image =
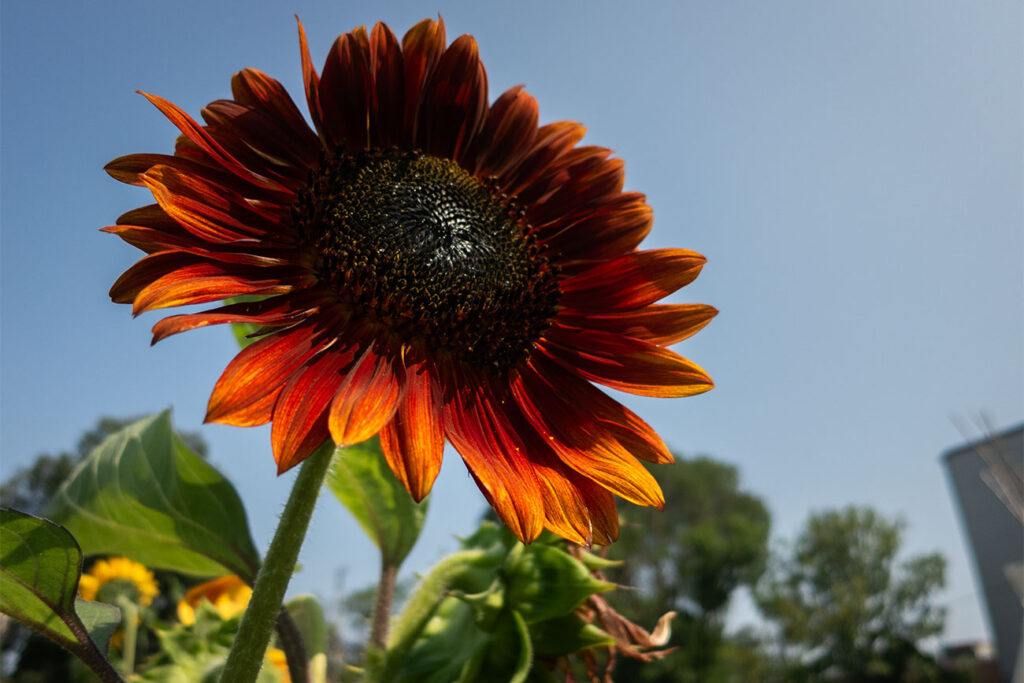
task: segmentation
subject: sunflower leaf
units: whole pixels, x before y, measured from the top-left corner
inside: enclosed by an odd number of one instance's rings
[[[323,608],[317,598],[312,595],[305,594],[297,596],[288,601],[285,606],[292,618],[301,636],[307,657],[310,662],[310,678],[313,683],[320,683],[326,679],[326,657],[328,642],[327,627]]]
[[[417,539],[425,519],[429,497],[418,505],[391,471],[381,451],[379,441],[376,437],[368,441],[338,450],[328,478],[328,485],[331,491],[356,518],[362,528],[380,549],[384,563],[397,568],[409,553]]]
[[[234,488],[217,470],[190,451],[172,429],[169,410],[135,422],[104,440],[76,469],[56,493],[48,509],[49,516],[72,531],[86,554],[120,554],[150,566],[198,576],[217,576],[232,572],[251,584],[260,563],[248,526],[245,512]]]
[[[122,622],[121,612],[118,607],[106,603],[86,601],[81,599],[75,599],[75,609],[87,631],[102,653],[107,654],[109,650],[110,639]]]
[[[0,511],[0,611],[56,642],[92,666],[103,657],[99,651],[105,650],[111,633],[120,621],[119,611],[113,606],[75,600],[84,557],[79,545],[68,530],[48,520],[5,508]],[[90,637],[92,631],[101,644],[100,649]],[[76,607],[81,608],[85,623],[76,611]]]

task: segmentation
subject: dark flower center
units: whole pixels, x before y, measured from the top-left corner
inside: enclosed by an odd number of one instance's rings
[[[321,281],[361,315],[387,325],[406,342],[423,343],[428,350],[445,350],[483,370],[507,371],[526,357],[554,314],[559,295],[555,271],[540,251],[512,202],[462,169],[456,162],[415,152],[367,151],[354,156],[340,152],[323,160],[299,195],[292,212],[302,244],[316,255],[314,268]]]

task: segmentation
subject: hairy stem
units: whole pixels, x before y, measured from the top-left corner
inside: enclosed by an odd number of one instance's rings
[[[382,563],[381,576],[378,586],[373,614],[372,627],[370,645],[383,649],[386,647],[388,629],[391,609],[398,570],[398,566],[385,560]]]
[[[257,575],[251,599],[239,626],[239,630],[222,673],[221,683],[253,683],[256,679],[263,661],[273,629],[320,491],[335,449],[334,444],[328,440],[304,462],[296,479],[263,563]]]

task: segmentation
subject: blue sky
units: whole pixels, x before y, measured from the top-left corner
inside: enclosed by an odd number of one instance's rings
[[[949,639],[984,636],[971,569],[938,455],[963,440],[951,419],[986,412],[1000,429],[1024,420],[1024,178],[1022,5],[1014,1],[643,3],[628,9],[608,2],[420,3],[322,2],[2,3],[2,220],[0,318],[0,451],[4,476],[39,452],[66,449],[102,414],[132,415],[174,406],[177,427],[203,431],[216,464],[234,481],[246,503],[257,543],[266,547],[293,475],[275,478],[267,430],[200,425],[209,391],[236,349],[227,329],[203,329],[149,347],[149,330],[159,313],[132,320],[128,307],[110,303],[105,292],[139,252],[96,230],[149,199],[146,192],[110,181],[101,166],[122,153],[171,151],[176,131],[135,89],[166,96],[194,116],[207,101],[229,95],[229,76],[243,66],[265,70],[302,98],[294,13],[303,19],[318,64],[338,33],[383,19],[399,34],[424,16],[444,15],[450,36],[476,35],[494,95],[521,82],[539,99],[542,121],[577,119],[589,127],[588,142],[613,148],[626,161],[627,188],[645,192],[657,218],[647,247],[682,246],[709,257],[703,276],[672,299],[714,304],[722,313],[707,329],[677,349],[709,370],[719,386],[701,397],[673,400],[625,399],[683,454],[705,453],[740,466],[743,485],[765,498],[773,514],[775,536],[791,538],[811,510],[863,503],[906,520],[908,552],[942,551],[949,560]],[[377,563],[372,547],[338,505],[326,497],[319,505],[292,589],[329,596],[373,582]],[[423,571],[474,526],[484,503],[457,456],[449,451],[423,537],[406,568]],[[733,622],[751,617],[741,603]]]

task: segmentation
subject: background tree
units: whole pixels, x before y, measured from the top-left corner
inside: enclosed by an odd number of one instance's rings
[[[761,664],[755,641],[749,638],[725,638],[724,617],[731,596],[738,587],[754,585],[764,570],[768,554],[770,515],[761,498],[740,489],[737,468],[702,456],[688,460],[677,456],[676,464],[654,469],[666,497],[665,511],[627,505],[619,506],[622,525],[619,541],[609,549],[609,558],[623,561],[622,565],[605,571],[609,579],[623,585],[635,586],[637,590],[615,591],[608,600],[628,618],[646,628],[653,627],[659,616],[672,609],[680,613],[673,622],[671,644],[679,649],[661,661],[642,664],[629,660],[620,661],[616,671],[615,680],[644,681],[701,681],[758,680]]]
[[[939,554],[918,555],[898,563],[896,559],[902,543],[902,523],[886,518],[870,508],[850,508],[811,515],[794,545],[773,557],[770,569],[756,590],[756,600],[764,616],[777,626],[781,646],[791,665],[786,680],[879,682],[946,680],[933,658],[919,649],[922,640],[942,633],[945,611],[934,604],[934,593],[945,584],[945,559]]]

